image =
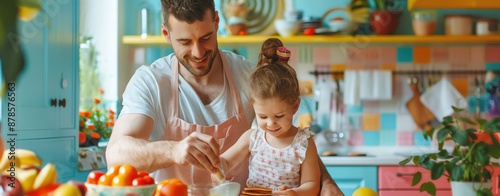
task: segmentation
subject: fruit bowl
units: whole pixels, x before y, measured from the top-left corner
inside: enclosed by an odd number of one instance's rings
[[[157,184],[146,185],[136,186],[107,186],[84,183],[87,188],[87,192],[86,196],[121,196],[125,195],[130,196],[134,196],[153,195],[155,192]]]

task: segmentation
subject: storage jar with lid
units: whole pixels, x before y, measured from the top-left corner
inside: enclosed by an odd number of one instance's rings
[[[476,25],[476,34],[479,35],[488,35],[497,34],[499,31],[499,21],[498,19],[490,18],[481,18],[477,20]]]
[[[452,15],[446,15],[444,16],[445,28],[445,34],[448,35],[471,35],[473,30],[472,26],[473,20],[473,16],[469,15],[466,15],[454,14]]]

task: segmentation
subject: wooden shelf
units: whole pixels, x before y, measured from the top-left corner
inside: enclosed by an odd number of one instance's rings
[[[387,36],[365,35],[352,36],[336,35],[295,36],[290,37],[266,36],[249,35],[247,36],[220,36],[218,39],[219,44],[223,45],[254,44],[260,44],[268,38],[271,37],[279,37],[284,43],[291,44],[325,44],[358,43],[360,44],[375,43],[410,44],[415,43],[500,43],[500,35],[476,36],[477,35],[465,36],[449,36],[441,35],[427,36],[399,35]],[[122,42],[127,45],[151,45],[162,46],[169,45],[166,41],[163,36],[150,36],[144,39],[139,36],[123,36]]]
[[[417,9],[500,9],[500,0],[408,0],[408,10]]]

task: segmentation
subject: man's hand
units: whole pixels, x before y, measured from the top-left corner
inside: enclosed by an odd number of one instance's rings
[[[175,147],[175,152],[177,156],[175,163],[182,165],[192,165],[196,167],[201,169],[205,169],[213,173],[218,172],[219,158],[219,146],[213,137],[205,134],[194,132],[179,142]]]

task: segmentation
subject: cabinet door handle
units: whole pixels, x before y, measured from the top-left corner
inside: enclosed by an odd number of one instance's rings
[[[59,106],[62,106],[64,109],[66,105],[66,99],[64,98],[61,100],[59,100]]]
[[[55,107],[57,107],[57,99],[53,98],[55,99],[51,99],[50,102],[50,106]]]
[[[414,176],[415,173],[396,173],[396,176],[400,177],[407,176]]]

